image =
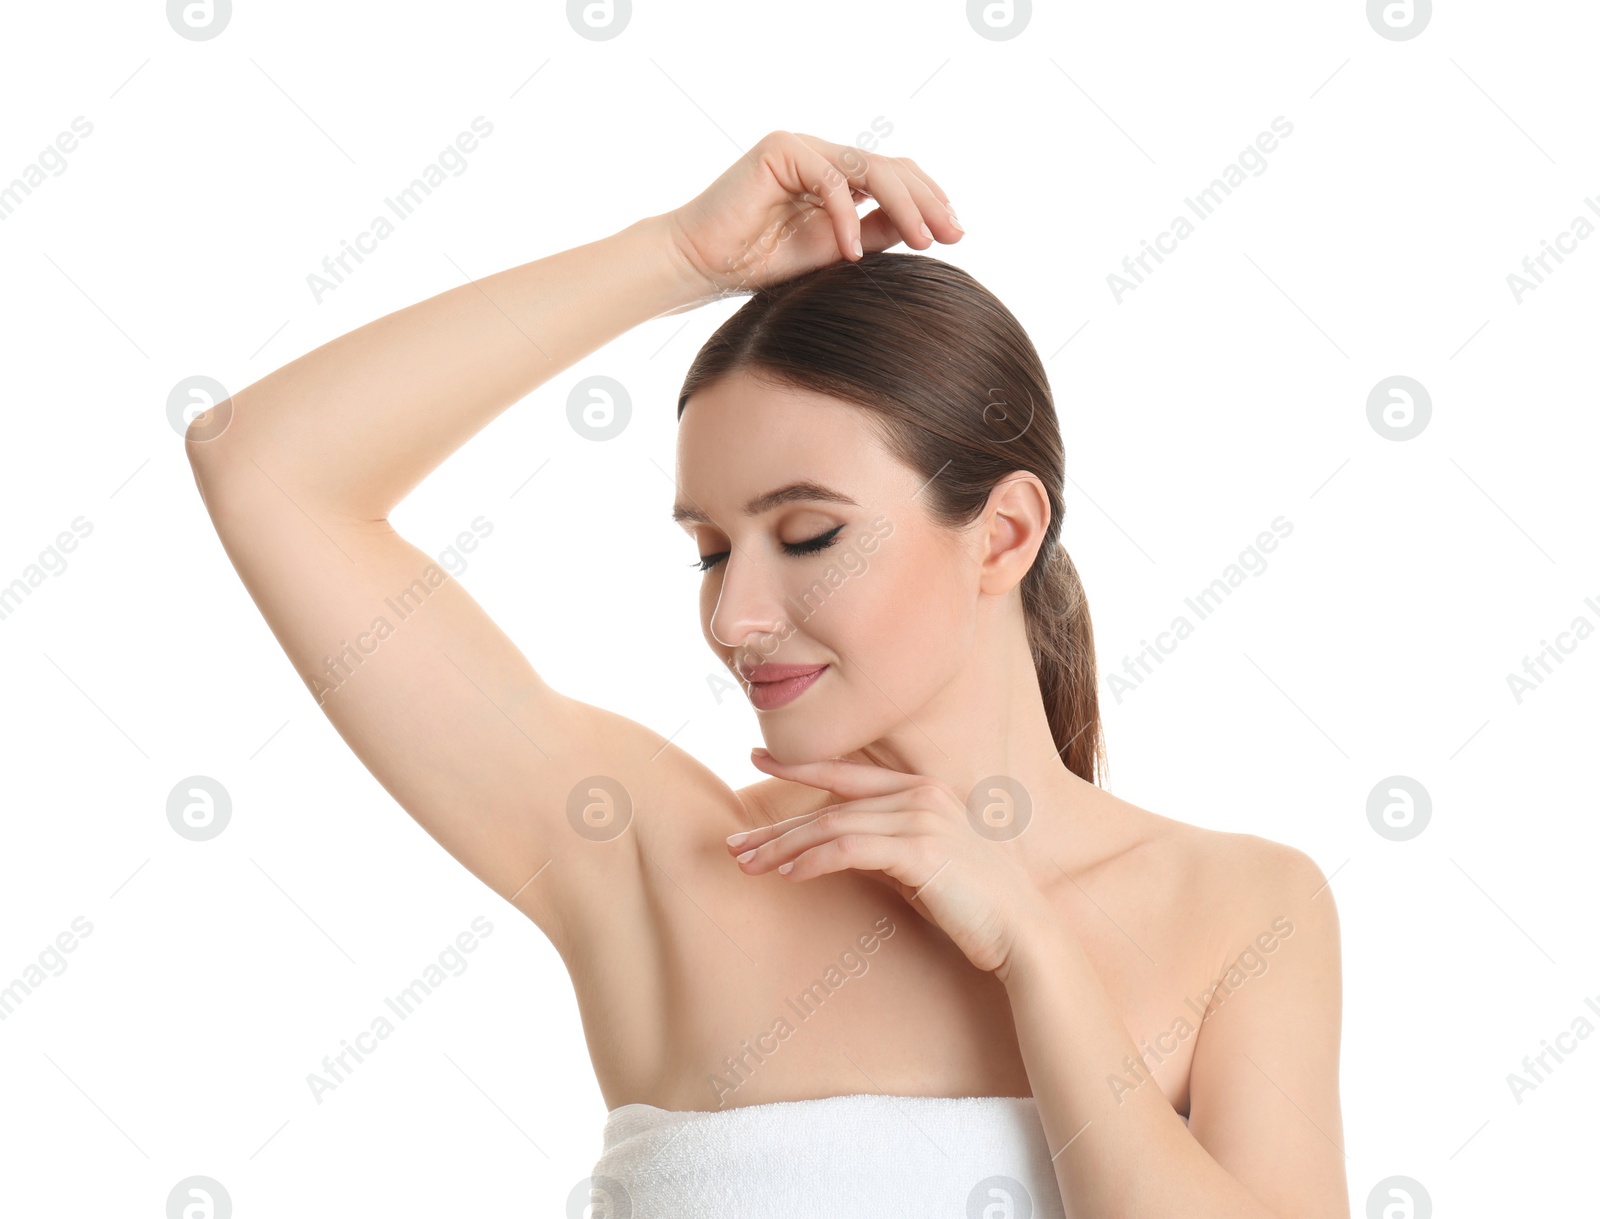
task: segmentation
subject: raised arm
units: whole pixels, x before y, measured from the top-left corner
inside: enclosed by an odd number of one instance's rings
[[[658,751],[661,738],[637,724],[552,691],[464,588],[390,526],[386,515],[425,475],[511,403],[636,323],[705,298],[712,289],[676,252],[665,217],[652,217],[602,239],[446,291],[337,338],[240,391],[191,424],[186,445],[198,487],[224,548],[261,613],[317,703],[365,766],[424,829],[488,886],[516,904],[564,948],[571,903],[602,874],[624,883],[637,862],[632,835],[581,837],[567,821],[567,797],[580,780],[599,773],[614,777],[640,802],[639,781],[694,782],[692,760],[675,751],[647,772],[632,761]]]
[[[900,240],[888,216],[905,212],[910,174],[878,156],[849,167],[850,148],[774,132],[683,208],[639,221],[611,236],[457,287],[360,327],[277,370],[195,420],[185,441],[197,484],[225,550],[263,616],[317,703],[363,763],[419,824],[486,884],[524,910],[562,948],[568,947],[575,904],[625,892],[639,863],[634,832],[613,833],[626,810],[731,793],[715,776],[657,734],[622,717],[552,691],[464,589],[391,528],[386,515],[425,475],[505,409],[555,374],[642,321],[834,261],[860,237],[873,249]],[[852,186],[881,192],[882,212],[857,221]]]
[[[207,472],[201,488],[221,473],[253,460],[292,499],[353,521],[379,522],[435,467],[514,402],[622,333],[651,318],[700,303],[713,289],[679,254],[666,214],[639,221],[612,235],[454,288],[375,320],[294,360],[234,395],[191,424],[186,448],[197,471]],[[222,426],[215,439],[201,439]]]

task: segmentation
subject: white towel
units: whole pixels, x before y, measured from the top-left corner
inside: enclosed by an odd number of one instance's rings
[[[856,1094],[815,1099],[766,1103],[714,1111],[673,1111],[635,1102],[610,1111],[605,1122],[602,1153],[592,1169],[589,1219],[870,1219],[903,1216],[912,1219],[1064,1219],[1064,1209],[1035,1101],[1030,1097],[924,1097]]]

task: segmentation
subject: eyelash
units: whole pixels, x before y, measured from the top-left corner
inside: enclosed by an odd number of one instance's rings
[[[837,536],[845,526],[841,524],[828,532],[803,542],[794,544],[782,544],[785,552],[796,557],[812,554],[827,549],[835,543]],[[724,551],[708,556],[704,556],[696,563],[690,564],[703,572],[709,571],[726,558],[728,552]]]

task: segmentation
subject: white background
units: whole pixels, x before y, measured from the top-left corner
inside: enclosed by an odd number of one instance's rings
[[[1087,585],[1103,671],[1117,669],[1280,514],[1294,525],[1269,562],[1131,693],[1102,692],[1116,794],[1167,816],[1295,844],[1330,873],[1344,931],[1344,1130],[1353,1210],[1389,1175],[1420,1181],[1439,1216],[1547,1213],[1563,1193],[1592,1199],[1598,1036],[1516,1103],[1505,1077],[1599,1000],[1593,770],[1600,638],[1590,637],[1519,703],[1506,677],[1580,615],[1599,628],[1593,355],[1600,240],[1585,241],[1519,302],[1506,279],[1600,197],[1593,5],[1449,3],[1414,40],[1380,38],[1358,2],[1044,6],[1014,39],[980,38],[960,3],[639,4],[619,38],[580,38],[558,4],[328,4],[239,4],[218,38],[181,39],[158,3],[12,6],[0,42],[0,183],[11,181],[81,114],[94,130],[0,225],[6,416],[0,453],[0,584],[18,579],[79,515],[93,531],[0,625],[8,794],[0,883],[0,987],[21,974],[80,915],[94,930],[0,1025],[4,1193],[26,1212],[161,1216],[174,1183],[200,1173],[224,1183],[239,1215],[559,1214],[596,1157],[604,1114],[562,962],[540,933],[418,829],[342,745],[275,644],[212,532],[165,404],[175,383],[202,373],[235,390],[357,325],[461,283],[599,237],[688,200],[769,129],[787,128],[846,143],[886,119],[882,153],[915,157],[950,193],[968,236],[932,252],[968,269],[1016,312],[1046,358],[1068,447],[1066,540]],[[747,703],[714,697],[696,615],[692,544],[669,521],[675,395],[696,348],[738,300],[643,325],[540,388],[450,459],[393,514],[401,533],[436,555],[480,513],[494,526],[459,576],[557,689],[645,722],[742,786],[759,733]],[[319,1105],[305,1081],[480,914],[495,927],[469,964]],[[306,280],[479,114],[495,128],[454,176],[320,304]],[[1120,304],[1105,280],[1281,115],[1294,133]],[[189,775],[213,776],[232,794],[232,822],[210,843],[187,842],[166,823],[167,793]],[[566,423],[567,389],[591,373],[621,381],[635,413],[621,437],[596,445]],[[1367,794],[1388,775],[1414,777],[1433,799],[1425,832],[1393,843],[1368,824]],[[1367,393],[1391,374],[1426,385],[1433,416],[1414,440],[1388,440],[1367,421]]]

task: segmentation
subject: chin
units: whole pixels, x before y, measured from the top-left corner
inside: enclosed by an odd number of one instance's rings
[[[922,685],[886,693],[871,688],[864,692],[844,682],[828,682],[830,675],[784,707],[757,713],[764,746],[779,763],[798,764],[848,756],[880,740],[907,724],[908,719],[899,706],[924,707],[930,691]]]
[[[764,746],[778,762],[796,764],[839,758],[854,753],[880,737],[891,728],[893,724],[886,724],[874,731],[861,726],[842,726],[837,723],[837,716],[830,718],[825,709],[819,713],[809,708],[805,717],[796,716],[796,722],[782,726],[773,726],[764,730]]]

